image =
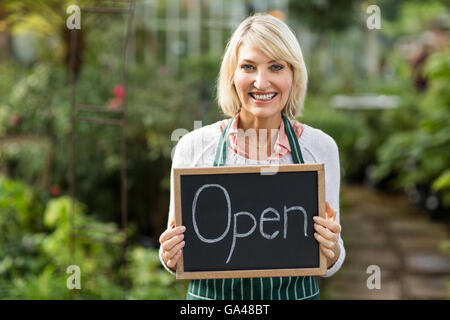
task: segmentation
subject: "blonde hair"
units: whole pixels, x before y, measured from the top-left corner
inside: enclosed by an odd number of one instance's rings
[[[307,83],[307,72],[300,46],[297,39],[292,31],[284,22],[279,19],[267,14],[256,14],[245,19],[234,32],[226,47],[219,74],[217,85],[217,95],[218,103],[224,113],[229,116],[234,116],[240,111],[241,103],[234,86],[233,79],[238,60],[238,51],[243,42],[248,43],[258,48],[265,54],[272,59],[285,61],[289,64],[293,73],[293,79],[290,93],[285,106],[281,112],[289,118],[301,115],[303,108],[306,95]]]

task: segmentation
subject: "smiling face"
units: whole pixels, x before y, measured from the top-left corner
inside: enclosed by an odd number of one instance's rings
[[[238,60],[233,79],[237,94],[241,103],[241,112],[250,114],[255,117],[264,118],[279,117],[283,109],[286,104],[291,90],[293,75],[291,68],[285,61],[278,60],[274,60],[252,45],[242,44],[239,49],[238,54]]]

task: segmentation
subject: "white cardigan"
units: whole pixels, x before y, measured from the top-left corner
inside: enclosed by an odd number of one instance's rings
[[[340,223],[339,195],[340,187],[340,169],[338,148],[335,142],[331,137],[320,130],[303,124],[303,131],[298,141],[300,146],[303,158],[305,163],[324,163],[325,171],[325,198],[336,212],[336,220]],[[221,136],[220,121],[213,124],[208,125],[190,132],[182,137],[177,144],[173,156],[171,176],[171,190],[168,222],[174,216],[174,199],[173,168],[186,167],[199,167],[212,166],[214,161],[216,150]],[[235,153],[228,144],[225,166],[263,165],[276,164],[275,161],[248,159]],[[342,238],[339,235],[340,254],[339,258],[333,266],[327,270],[325,277],[330,277],[340,269],[345,259],[345,251]],[[292,155],[289,153],[277,161],[280,165],[293,163]],[[163,265],[170,273],[174,274],[165,264],[161,256],[161,249],[160,251],[160,260]]]

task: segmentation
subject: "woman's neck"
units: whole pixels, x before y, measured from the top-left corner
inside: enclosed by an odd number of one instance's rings
[[[245,135],[240,137],[238,132],[238,141],[245,143],[245,150],[251,159],[262,160],[266,160],[274,151],[274,146],[278,136],[278,132],[282,120],[281,113],[269,118],[260,118],[241,111],[239,115],[239,119],[238,128],[242,130]],[[256,135],[256,140],[251,138]]]
[[[255,129],[259,134],[259,129],[266,129],[269,133],[271,129],[279,129],[282,120],[281,113],[276,114],[272,117],[264,118],[257,117],[251,114],[241,111],[239,114],[239,128],[245,131],[249,129]]]

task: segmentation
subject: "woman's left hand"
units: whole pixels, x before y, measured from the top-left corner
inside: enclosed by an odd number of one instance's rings
[[[313,218],[315,222],[314,227],[316,232],[314,235],[316,240],[319,242],[321,250],[327,258],[327,268],[331,267],[337,260],[339,256],[340,252],[340,247],[338,243],[340,233],[342,228],[340,224],[336,220],[336,211],[332,209],[328,202],[326,200],[326,219],[316,216]]]

